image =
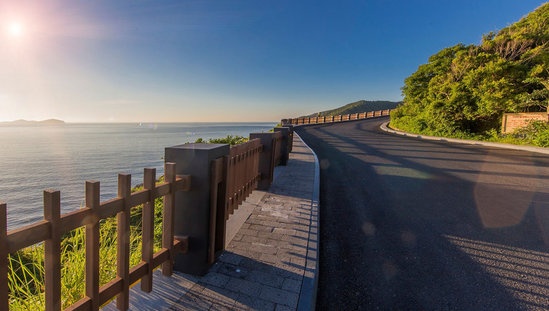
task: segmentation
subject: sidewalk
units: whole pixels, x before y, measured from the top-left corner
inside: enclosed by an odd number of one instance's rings
[[[142,293],[138,285],[134,286],[130,295],[130,310],[315,310],[318,264],[318,208],[319,174],[318,161],[313,153],[295,133],[293,149],[287,166],[276,167],[274,182],[268,191],[255,191],[231,218],[243,220],[241,228],[233,233],[227,233],[228,238],[234,236],[217,262],[204,277],[197,277],[176,272],[168,278],[155,271],[153,292],[148,294]],[[117,310],[112,302],[102,310]]]

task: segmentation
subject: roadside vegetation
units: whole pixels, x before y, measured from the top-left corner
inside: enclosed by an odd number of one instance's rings
[[[44,244],[38,244],[9,255],[8,261],[8,283],[10,294],[10,310],[44,310],[45,301],[44,268]],[[79,227],[64,236],[61,245],[61,263],[62,308],[65,309],[85,296],[85,227]],[[116,216],[100,222],[100,284],[104,285],[116,277],[116,257],[117,251]],[[142,238],[142,229],[141,216],[142,206],[138,206],[131,209],[130,224],[130,265],[135,267],[141,260]],[[161,247],[162,225],[162,216],[163,200],[160,198],[155,201],[154,236],[155,245],[154,252],[159,251]],[[201,138],[197,139],[196,143],[223,143],[234,145],[249,141],[246,137],[229,135],[221,138],[205,140]],[[133,187],[132,192],[142,190],[143,186]],[[158,182],[163,182],[163,176]]]
[[[419,66],[418,70],[406,79],[402,90],[404,98],[403,104],[391,113],[391,126],[406,131],[427,135],[486,140],[533,145],[545,147],[549,146],[549,126],[543,122],[534,122],[527,127],[511,134],[502,135],[500,131],[503,112],[546,112],[549,104],[549,3],[546,3],[517,22],[495,33],[485,34],[480,45],[468,45],[458,44],[452,47],[446,48],[431,56],[426,64]]]
[[[42,243],[24,249],[10,255],[8,259],[8,280],[10,295],[10,310],[44,310],[45,299],[44,292],[44,248]],[[64,309],[84,297],[85,293],[85,227],[79,227],[64,236],[61,245],[61,286],[62,308]],[[104,285],[116,277],[116,255],[117,251],[116,222],[116,216],[100,222],[100,284]],[[138,206],[131,209],[130,224],[130,265],[135,266],[141,261],[142,235],[141,215],[142,207]],[[162,214],[163,200],[160,198],[155,201],[154,238],[154,253],[161,249],[162,222]],[[140,191],[143,187],[136,187],[131,191]],[[162,177],[159,182],[163,181]]]
[[[227,135],[226,137],[220,138],[215,138],[207,140],[202,139],[204,138],[199,138],[194,142],[197,143],[205,143],[220,144],[224,144],[235,145],[247,142],[249,139],[245,137],[236,135],[235,136],[231,135]]]

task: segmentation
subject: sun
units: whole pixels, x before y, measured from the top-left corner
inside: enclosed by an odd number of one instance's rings
[[[24,28],[23,24],[17,21],[13,21],[9,23],[8,23],[6,28],[7,34],[11,37],[15,38],[19,38],[23,36],[24,34]]]

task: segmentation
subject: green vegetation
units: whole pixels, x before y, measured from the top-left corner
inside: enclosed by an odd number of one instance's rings
[[[198,138],[195,142],[196,143],[205,143],[220,144],[224,144],[235,145],[247,142],[249,139],[245,137],[236,135],[237,136],[229,135],[225,136],[227,137],[219,138],[215,138],[207,140],[207,141],[202,138]]]
[[[529,143],[541,146],[548,146],[544,142],[549,134],[547,128],[536,123],[521,132],[506,136],[499,134],[502,115],[506,112],[535,112],[546,111],[549,104],[549,3],[546,3],[516,23],[495,33],[485,35],[480,45],[467,45],[459,44],[442,50],[430,57],[428,63],[419,66],[418,70],[406,79],[403,87],[404,103],[391,113],[391,126],[407,131],[429,135],[471,138]]]
[[[8,283],[10,294],[10,310],[43,310],[45,302],[44,288],[44,247],[42,243],[24,249],[10,255],[8,261]],[[61,245],[61,264],[62,308],[64,309],[84,297],[85,291],[85,227],[80,227],[70,232],[64,236]],[[116,256],[117,250],[116,217],[100,221],[100,284],[104,285],[116,277]],[[141,218],[142,206],[138,206],[131,209],[130,224],[130,265],[135,267],[141,260],[142,236],[142,227]],[[159,198],[155,202],[154,245],[154,253],[161,249],[163,199]],[[205,140],[201,138],[197,139],[196,143],[223,143],[234,145],[249,141],[246,137],[229,135],[223,138]],[[133,188],[132,192],[142,190],[142,186]],[[157,182],[164,182],[162,178]]]
[[[365,112],[376,111],[396,108],[402,102],[380,101],[371,101],[359,100],[361,101],[354,102],[335,109],[325,111],[309,115],[306,117],[327,116],[333,116],[349,114]]]
[[[10,255],[9,260],[8,282],[10,293],[10,310],[43,310],[45,301],[44,294],[44,248],[42,243],[27,248]],[[85,289],[85,231],[83,226],[72,231],[64,236],[61,245],[61,263],[62,308],[64,309],[84,297]],[[100,221],[100,284],[104,285],[116,276],[116,250],[117,246],[116,227],[116,217]],[[142,240],[141,235],[142,229],[141,216],[142,206],[131,209],[130,224],[130,265],[135,267],[141,260],[141,254]],[[162,223],[162,212],[163,202],[161,198],[155,200],[154,247],[154,253],[161,249]],[[140,191],[143,187],[136,187],[131,191]]]
[[[523,128],[517,130],[510,134],[504,135],[497,133],[497,131],[493,131],[487,135],[481,138],[489,141],[507,143],[521,145],[530,145],[542,147],[549,147],[549,122],[533,121]]]

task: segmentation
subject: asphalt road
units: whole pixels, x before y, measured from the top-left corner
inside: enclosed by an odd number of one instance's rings
[[[317,154],[321,165],[320,200],[320,269],[317,306],[318,310],[549,310],[549,156],[520,151],[421,140],[380,132],[379,126],[386,118],[343,123],[300,127],[295,130]]]

